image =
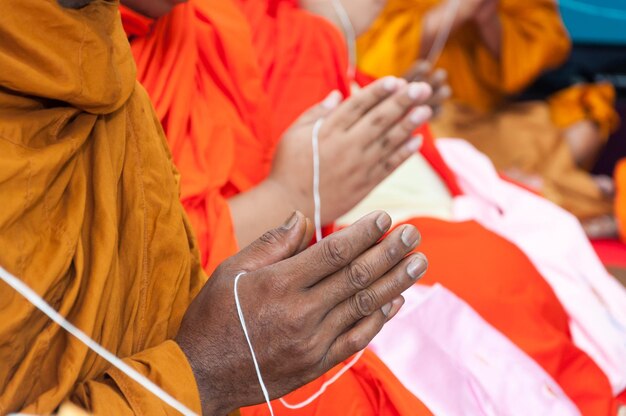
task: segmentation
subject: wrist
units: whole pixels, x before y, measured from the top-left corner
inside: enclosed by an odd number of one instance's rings
[[[174,340],[186,357],[192,370],[196,383],[201,402],[202,410],[202,415],[219,416],[226,415],[238,408],[234,402],[226,395],[218,393],[220,384],[220,377],[206,367],[206,360],[201,359],[201,355],[195,349],[192,342],[187,342],[184,337],[178,337]],[[210,377],[211,373],[215,377]],[[228,391],[224,388],[220,390]]]
[[[313,213],[312,202],[312,197],[308,195],[303,190],[290,189],[290,187],[282,181],[270,175],[260,184],[261,190],[273,196],[273,200],[277,202],[277,206],[284,207],[283,217],[288,215],[296,211],[300,211],[305,217],[312,218]]]

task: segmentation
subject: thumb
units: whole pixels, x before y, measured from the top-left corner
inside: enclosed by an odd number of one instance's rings
[[[338,107],[342,100],[343,96],[341,92],[337,90],[332,90],[326,97],[323,101],[310,108],[301,115],[298,122],[304,124],[311,124],[321,118],[325,117]]]
[[[236,255],[230,259],[231,266],[242,271],[253,271],[274,264],[297,254],[308,245],[312,238],[310,223],[301,212],[296,211],[286,220],[284,224],[265,233],[258,239],[243,249]]]

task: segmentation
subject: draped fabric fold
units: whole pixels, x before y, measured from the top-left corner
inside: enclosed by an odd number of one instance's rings
[[[251,46],[241,40],[250,38],[248,26],[239,24],[242,15],[230,1],[193,1],[175,8],[168,15],[152,23],[149,30],[142,29],[138,31],[134,22],[126,27],[131,40],[131,47],[137,64],[138,78],[147,90],[155,106],[158,117],[162,123],[176,164],[184,171],[181,180],[181,200],[189,216],[198,239],[204,268],[210,272],[223,260],[238,249],[227,201],[228,197],[249,189],[268,174],[273,150],[270,138],[268,105],[264,102],[257,64],[241,57],[253,56]],[[121,8],[123,22],[133,22],[134,13],[126,8]]]
[[[119,18],[117,1],[97,1],[79,10],[62,9],[55,0],[4,0],[0,5],[0,233],[0,265],[24,281],[72,323],[198,413],[201,404],[193,374],[181,349],[170,339],[175,336],[185,310],[206,279],[200,267],[194,240],[178,198],[178,185],[168,148],[145,91],[135,82],[135,67]],[[111,414],[175,414],[173,410],[117,371],[45,317],[4,283],[0,283],[0,412],[51,413],[68,398],[93,412]]]

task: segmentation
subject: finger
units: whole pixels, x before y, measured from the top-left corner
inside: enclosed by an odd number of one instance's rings
[[[307,220],[302,213],[296,211],[286,221],[282,226],[268,231],[258,239],[243,249],[237,254],[224,262],[224,267],[231,267],[236,265],[237,271],[252,271],[281,261],[291,257],[297,253],[305,241],[310,241],[312,237],[310,233]]]
[[[419,150],[423,143],[423,136],[419,134],[413,137],[407,142],[401,145],[392,153],[385,158],[381,159],[379,163],[373,167],[370,171],[368,179],[373,183],[377,184],[381,182],[402,165],[405,161]]]
[[[439,69],[435,70],[430,77],[429,82],[429,83],[435,92],[444,85],[446,84],[448,76],[447,71],[443,69],[439,68]]]
[[[364,148],[374,143],[379,139],[415,106],[426,103],[432,92],[431,87],[424,83],[411,83],[370,111],[349,130],[350,135],[357,138],[359,142]]]
[[[391,225],[391,218],[385,212],[377,211],[366,216],[352,225],[331,235],[297,255],[284,261],[277,265],[277,273],[281,274],[288,279],[288,283],[302,289],[309,288],[328,276],[340,270],[368,249],[377,243],[380,238],[388,231]]]
[[[410,224],[397,228],[378,244],[364,253],[346,267],[311,288],[309,296],[320,300],[319,307],[327,311],[359,292],[367,288],[401,262],[407,254],[417,247],[421,239],[419,231]]]
[[[315,123],[318,119],[326,117],[338,107],[343,97],[340,91],[333,89],[323,101],[310,108],[301,115],[297,123],[310,124]]]
[[[324,366],[326,371],[347,359],[351,356],[366,348],[376,335],[380,332],[387,320],[387,316],[380,310],[375,313],[361,320],[351,329],[338,337],[331,345],[326,355],[324,362]]]
[[[425,81],[428,75],[432,71],[432,66],[429,61],[421,60],[415,63],[405,74],[403,78],[410,82],[418,82]]]
[[[408,257],[384,276],[376,281],[370,286],[360,291],[340,304],[328,313],[321,326],[322,330],[329,334],[341,334],[361,319],[374,313],[400,295],[422,277],[428,267],[428,263],[424,255],[419,252]]]
[[[401,86],[405,84],[405,81],[394,77],[384,77],[371,84],[355,93],[341,104],[327,119],[322,129],[322,137],[325,137],[323,133],[329,129],[339,129],[344,131],[349,128],[375,106],[397,91]]]
[[[452,89],[448,85],[444,85],[437,90],[426,103],[432,107],[437,107],[441,106],[444,102],[450,98],[452,94]]]
[[[432,117],[433,111],[429,106],[420,106],[415,109],[389,130],[382,139],[377,141],[366,149],[363,159],[364,166],[374,166],[375,163],[384,163],[393,156],[401,145],[408,144],[407,142],[412,136],[415,130]],[[416,151],[412,146],[409,150]],[[393,170],[386,170],[389,172]]]

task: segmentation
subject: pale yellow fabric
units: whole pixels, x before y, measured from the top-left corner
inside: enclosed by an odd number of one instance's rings
[[[0,11],[0,265],[25,281],[70,321],[195,411],[200,412],[200,401],[193,374],[183,353],[173,340],[185,310],[206,279],[198,262],[195,244],[178,198],[178,186],[165,141],[145,92],[135,81],[135,68],[119,18],[117,1],[98,0],[82,10],[63,10],[55,0],[1,0]],[[127,414],[164,415],[176,413],[116,370],[46,318],[5,284],[0,282],[0,414],[16,411],[49,415],[68,399],[95,414],[118,415]]]
[[[440,177],[420,153],[416,153],[393,173],[376,187],[373,191],[348,213],[337,221],[337,225],[346,226],[353,223],[360,218],[370,212],[381,209],[387,211],[391,216],[394,223],[399,223],[412,218],[428,217],[446,220],[452,220],[452,197],[447,187]]]

